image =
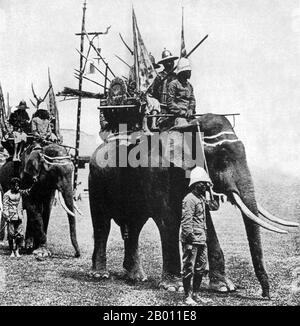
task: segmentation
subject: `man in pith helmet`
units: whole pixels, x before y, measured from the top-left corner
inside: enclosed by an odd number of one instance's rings
[[[168,84],[173,80],[176,78],[176,73],[173,71],[175,62],[178,58],[177,56],[173,56],[171,52],[165,49],[162,53],[162,59],[156,63],[160,65],[164,67],[163,71],[159,72],[157,77],[155,79],[149,91],[149,95],[150,94],[160,102],[162,109],[163,109],[167,107],[167,96]]]
[[[175,124],[178,125],[186,123],[188,119],[190,119],[195,112],[196,103],[193,88],[188,80],[191,76],[191,66],[189,60],[186,58],[181,58],[178,63],[176,72],[178,77],[169,83],[168,88],[167,101],[168,107],[168,111],[176,116]]]
[[[206,203],[206,192],[212,185],[211,179],[203,168],[197,166],[191,171],[189,187],[189,191],[183,200],[182,207],[182,213],[180,239],[182,243],[183,255],[182,259],[183,261],[182,268],[183,284],[185,295],[185,303],[189,305],[195,305],[197,300],[202,303],[206,303],[210,301],[202,298],[199,293],[200,287],[207,263],[207,250]]]

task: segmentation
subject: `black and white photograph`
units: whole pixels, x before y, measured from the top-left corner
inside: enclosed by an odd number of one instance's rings
[[[150,320],[200,320],[200,308],[215,306],[300,306],[300,0],[0,0],[0,306],[76,306],[99,307],[99,319],[131,322]],[[147,307],[147,314],[140,314],[132,308]]]

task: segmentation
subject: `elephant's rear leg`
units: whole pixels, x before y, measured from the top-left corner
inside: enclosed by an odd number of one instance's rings
[[[139,280],[144,281],[148,278],[147,277],[142,267],[142,266],[139,254],[139,236],[143,226],[147,220],[144,220],[137,224],[132,225],[128,224],[127,227],[127,235],[124,239],[125,251],[123,266],[126,271],[128,276],[130,280],[137,281]]]

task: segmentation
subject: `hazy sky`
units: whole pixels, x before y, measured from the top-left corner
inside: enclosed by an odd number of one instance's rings
[[[134,5],[138,23],[147,48],[159,60],[164,46],[175,54],[179,54],[181,21],[181,5],[185,7],[185,30],[186,46],[189,51],[204,35],[209,34],[209,39],[190,57],[193,69],[191,81],[195,89],[198,112],[231,113],[240,112],[241,116],[236,119],[236,131],[246,146],[250,165],[261,164],[286,170],[290,172],[300,172],[300,107],[300,0],[172,0],[136,1],[116,0],[88,0],[87,15],[87,30],[104,31],[107,26],[112,25],[109,34],[100,38],[99,43],[103,55],[117,75],[127,75],[127,67],[115,58],[114,53],[119,55],[131,63],[132,58],[117,36],[120,31],[128,42],[132,45],[131,6]],[[42,95],[47,89],[47,68],[50,67],[55,92],[62,90],[64,86],[77,87],[77,81],[73,76],[74,69],[78,68],[79,58],[75,48],[79,48],[79,38],[73,34],[80,31],[83,0],[0,0],[0,79],[4,92],[10,92],[11,105],[16,105],[23,97],[28,103],[31,96],[30,86],[33,81],[37,94]],[[98,118],[97,101],[86,100],[83,104],[82,129],[93,134],[98,133]],[[75,128],[76,118],[76,101],[59,103],[62,127]],[[91,83],[84,82],[84,90],[98,91]],[[92,77],[102,80],[97,74]]]

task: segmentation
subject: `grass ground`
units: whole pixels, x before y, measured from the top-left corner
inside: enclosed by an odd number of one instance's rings
[[[88,198],[84,197],[79,205],[85,216],[78,216],[77,222],[78,238],[82,254],[78,259],[73,258],[74,253],[69,238],[67,217],[60,206],[54,207],[50,222],[48,237],[49,247],[53,254],[53,258],[40,262],[32,256],[23,256],[19,259],[10,259],[6,244],[0,246],[0,305],[182,305],[182,294],[166,292],[157,288],[157,284],[160,278],[162,262],[159,235],[155,225],[152,220],[148,221],[140,236],[140,250],[144,267],[149,279],[147,282],[133,285],[128,283],[122,276],[123,244],[119,229],[113,223],[108,246],[108,265],[113,277],[106,281],[97,281],[89,275],[93,247],[92,230]],[[212,305],[300,305],[300,293],[293,293],[291,285],[296,284],[295,269],[300,267],[300,234],[298,229],[287,235],[278,235],[262,230],[266,267],[270,277],[272,301],[262,300],[260,286],[254,274],[242,219],[238,211],[232,205],[226,204],[218,211],[212,215],[225,256],[227,272],[230,277],[239,288],[237,292],[227,295],[222,295],[204,291],[202,296],[213,299]],[[257,193],[257,197],[264,206],[277,215],[286,218],[300,222],[300,181],[286,176],[275,174],[269,170],[253,174]],[[86,181],[86,170],[81,177]]]

